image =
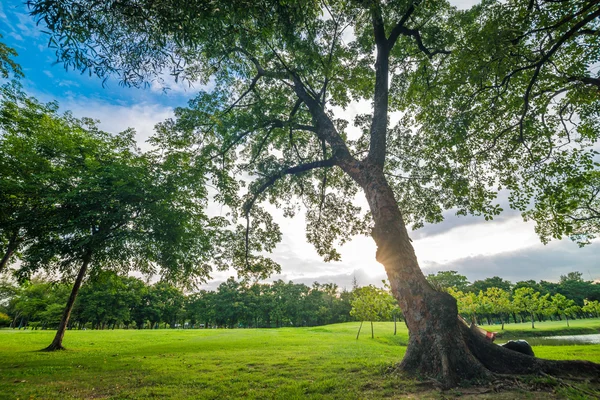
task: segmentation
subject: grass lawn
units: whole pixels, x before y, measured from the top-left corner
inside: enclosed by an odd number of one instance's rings
[[[26,331],[0,330],[0,398],[15,399],[46,398],[51,399],[84,398],[144,399],[149,398],[198,399],[246,398],[275,399],[337,398],[341,399],[416,398],[445,398],[463,395],[496,399],[533,398],[556,398],[567,389],[561,387],[558,393],[516,391],[478,395],[468,390],[441,392],[428,385],[389,373],[389,368],[403,357],[408,336],[404,324],[398,324],[399,334],[393,337],[393,323],[375,323],[375,340],[371,339],[369,325],[365,324],[359,340],[355,340],[358,322],[311,328],[208,330],[163,330],[67,331],[64,343],[68,351],[49,353],[36,351],[51,343],[54,331]],[[559,359],[577,358],[600,362],[600,345],[538,347],[533,348],[540,357]],[[595,324],[600,329],[600,319]]]

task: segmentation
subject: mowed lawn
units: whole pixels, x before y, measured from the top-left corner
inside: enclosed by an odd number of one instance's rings
[[[311,328],[186,330],[161,330],[67,331],[64,342],[67,351],[48,353],[37,351],[50,343],[54,331],[34,331],[0,330],[0,398],[13,399],[47,398],[51,399],[82,398],[144,399],[148,398],[201,399],[243,398],[276,399],[337,398],[341,399],[390,398],[437,398],[449,396],[426,385],[391,373],[389,368],[402,359],[408,337],[404,324],[398,324],[398,336],[393,336],[393,323],[375,323],[375,339],[370,339],[370,326],[365,322],[359,341],[355,340],[358,322]],[[600,345],[540,346],[533,348],[538,356],[559,359],[577,358],[600,362]],[[575,329],[579,323],[600,331],[600,320],[572,321]],[[510,398],[531,396],[524,392],[505,394]]]

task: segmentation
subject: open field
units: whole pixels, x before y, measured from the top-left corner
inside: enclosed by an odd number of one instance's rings
[[[402,358],[408,336],[404,324],[398,324],[399,334],[393,337],[393,323],[375,323],[375,340],[371,340],[369,325],[365,324],[359,340],[355,340],[358,322],[311,328],[208,330],[163,330],[67,331],[64,343],[69,350],[56,353],[36,352],[52,340],[53,331],[24,331],[0,330],[0,398],[12,399],[47,398],[104,398],[127,399],[163,398],[190,399],[233,398],[280,399],[331,398],[347,399],[380,398],[446,398],[471,392],[467,389],[442,393],[431,386],[390,373],[388,369]],[[541,357],[560,359],[577,358],[600,362],[600,345],[576,346],[538,346],[533,349]],[[558,393],[514,391],[476,396],[490,398],[560,398],[568,388],[557,387]],[[582,323],[598,332],[600,320],[573,321]],[[552,332],[549,324],[546,331]]]

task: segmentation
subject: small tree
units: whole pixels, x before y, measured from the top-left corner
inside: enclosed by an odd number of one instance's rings
[[[539,311],[540,297],[540,292],[535,292],[532,288],[526,287],[522,287],[515,290],[513,297],[513,303],[516,309],[519,311],[527,312],[530,315],[532,328],[533,330],[535,327],[535,313]],[[549,295],[545,295],[546,298]]]
[[[562,314],[565,316],[566,322],[569,328],[569,315],[572,315],[577,312],[579,308],[572,299],[567,299],[563,294],[558,293],[551,297],[550,309],[553,313]]]
[[[590,314],[596,317],[600,317],[600,302],[596,300],[591,301],[587,299],[584,299],[584,305],[581,309],[582,311]]]
[[[8,315],[2,312],[0,312],[0,327],[2,327],[9,326],[12,320]]]
[[[390,302],[388,300],[387,292],[372,285],[359,288],[354,291],[354,297],[351,302],[352,308],[349,314],[361,321],[356,339],[358,340],[362,325],[364,321],[370,321],[371,327],[372,338],[374,338],[373,321],[380,321],[385,315],[389,315],[391,308]]]
[[[394,297],[390,286],[388,281],[383,280],[384,287],[388,292],[387,300],[389,303],[390,310],[390,314],[393,319],[394,325],[394,335],[398,334],[397,333],[397,320],[402,317],[402,311]]]
[[[477,324],[477,312],[480,307],[479,300],[476,294],[472,292],[465,293],[459,290],[449,288],[448,293],[452,295],[456,299],[457,303],[458,309],[459,314],[467,315],[471,320],[472,324]]]
[[[497,314],[500,316],[502,327],[504,331],[505,317],[511,310],[510,294],[506,291],[502,289],[495,287],[489,287],[485,292],[485,297],[487,301],[491,306],[492,312]]]

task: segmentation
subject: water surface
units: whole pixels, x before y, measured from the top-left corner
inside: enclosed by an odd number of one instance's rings
[[[553,336],[533,338],[527,338],[525,339],[530,345],[535,346],[549,346],[572,345],[600,344],[600,334],[588,334],[586,335],[575,335],[557,336]]]

